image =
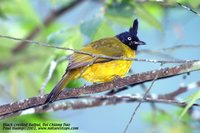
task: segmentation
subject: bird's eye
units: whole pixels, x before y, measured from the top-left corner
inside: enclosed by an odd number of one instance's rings
[[[133,39],[130,37],[127,38],[129,41]]]

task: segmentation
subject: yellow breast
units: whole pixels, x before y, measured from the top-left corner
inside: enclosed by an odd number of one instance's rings
[[[89,81],[94,82],[108,82],[113,80],[117,77],[124,77],[128,72],[131,67],[132,63],[132,61],[120,60],[114,60],[109,62],[103,63],[98,63],[94,64],[86,69],[84,73],[83,72],[82,77]],[[135,56],[135,51],[130,48],[127,46],[123,44],[122,48],[126,51],[124,53],[124,57],[130,58],[134,58]]]

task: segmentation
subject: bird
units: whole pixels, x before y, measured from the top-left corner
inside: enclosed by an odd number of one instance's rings
[[[69,63],[64,74],[61,79],[55,86],[52,90],[48,95],[45,102],[46,104],[54,102],[61,92],[69,82],[70,81],[79,78],[83,78],[90,82],[97,83],[111,82],[117,78],[123,78],[129,71],[132,65],[133,60],[124,60],[116,59],[102,58],[100,57],[95,59],[95,57],[90,55],[95,54],[113,57],[134,58],[135,58],[137,49],[139,45],[145,45],[146,43],[140,40],[137,35],[138,29],[138,19],[134,19],[132,27],[130,27],[128,31],[123,32],[112,37],[109,37],[101,39],[94,41],[83,47],[83,48],[79,50],[84,52],[91,53],[91,54],[82,54],[84,53],[75,52],[69,56]]]

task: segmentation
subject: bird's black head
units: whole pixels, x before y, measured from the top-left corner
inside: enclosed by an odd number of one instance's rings
[[[119,40],[131,48],[131,49],[136,50],[137,50],[138,45],[145,45],[145,42],[139,40],[139,38],[137,36],[138,25],[138,21],[136,18],[133,23],[133,27],[130,28],[129,31],[124,32],[117,35],[116,36]]]

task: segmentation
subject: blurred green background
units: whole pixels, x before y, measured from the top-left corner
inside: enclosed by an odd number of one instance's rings
[[[129,28],[135,18],[139,19],[139,36],[141,40],[145,41],[147,45],[139,49],[137,57],[151,59],[165,59],[169,60],[180,59],[200,59],[199,48],[193,48],[170,50],[162,50],[160,49],[172,47],[176,45],[200,45],[199,35],[200,23],[200,17],[197,15],[181,7],[173,0],[164,1],[142,0],[51,0],[0,0],[0,34],[20,38],[25,38],[41,42],[45,42],[52,45],[78,49],[92,41],[105,37],[113,36]],[[4,104],[39,95],[39,91],[47,75],[51,61],[56,61],[72,52],[67,51],[27,44],[17,41],[0,38],[0,103]],[[108,132],[113,133],[118,132],[122,132],[128,121],[134,108],[135,104],[121,104],[114,106],[106,106],[88,109],[71,111],[59,111],[48,113],[21,116],[1,121],[1,122],[40,122],[47,121],[68,122],[74,126],[78,126],[79,130],[73,132],[90,133],[97,133]],[[159,107],[170,113],[157,113],[157,120],[152,119],[152,110],[148,104],[144,104],[138,111],[134,121],[130,127],[129,131],[140,132],[153,132],[166,133],[170,132],[177,133],[198,132],[198,129],[192,127],[197,125],[194,120],[188,116],[184,117],[181,121],[176,120],[180,113],[180,108],[173,107],[168,105],[160,105]],[[156,82],[152,89],[152,93],[166,93],[176,89],[182,84],[186,84],[197,81],[200,77],[198,71],[189,75],[187,79],[183,80],[182,76],[180,76]],[[54,86],[61,77],[65,70],[68,62],[65,61],[58,64],[52,77],[46,86],[45,93],[49,93]],[[159,68],[159,64],[155,64],[140,62],[134,62],[132,73],[141,72]],[[180,2],[200,12],[200,1],[194,0],[180,0]],[[83,79],[71,82],[68,87],[77,87],[86,84]],[[122,93],[127,94],[144,93],[139,86]],[[182,96],[183,99],[198,91],[194,90],[193,92]],[[15,132],[13,131],[1,131],[2,132]],[[147,82],[146,86],[151,85]],[[27,131],[18,131],[22,133]],[[48,133],[53,131],[44,131]]]

